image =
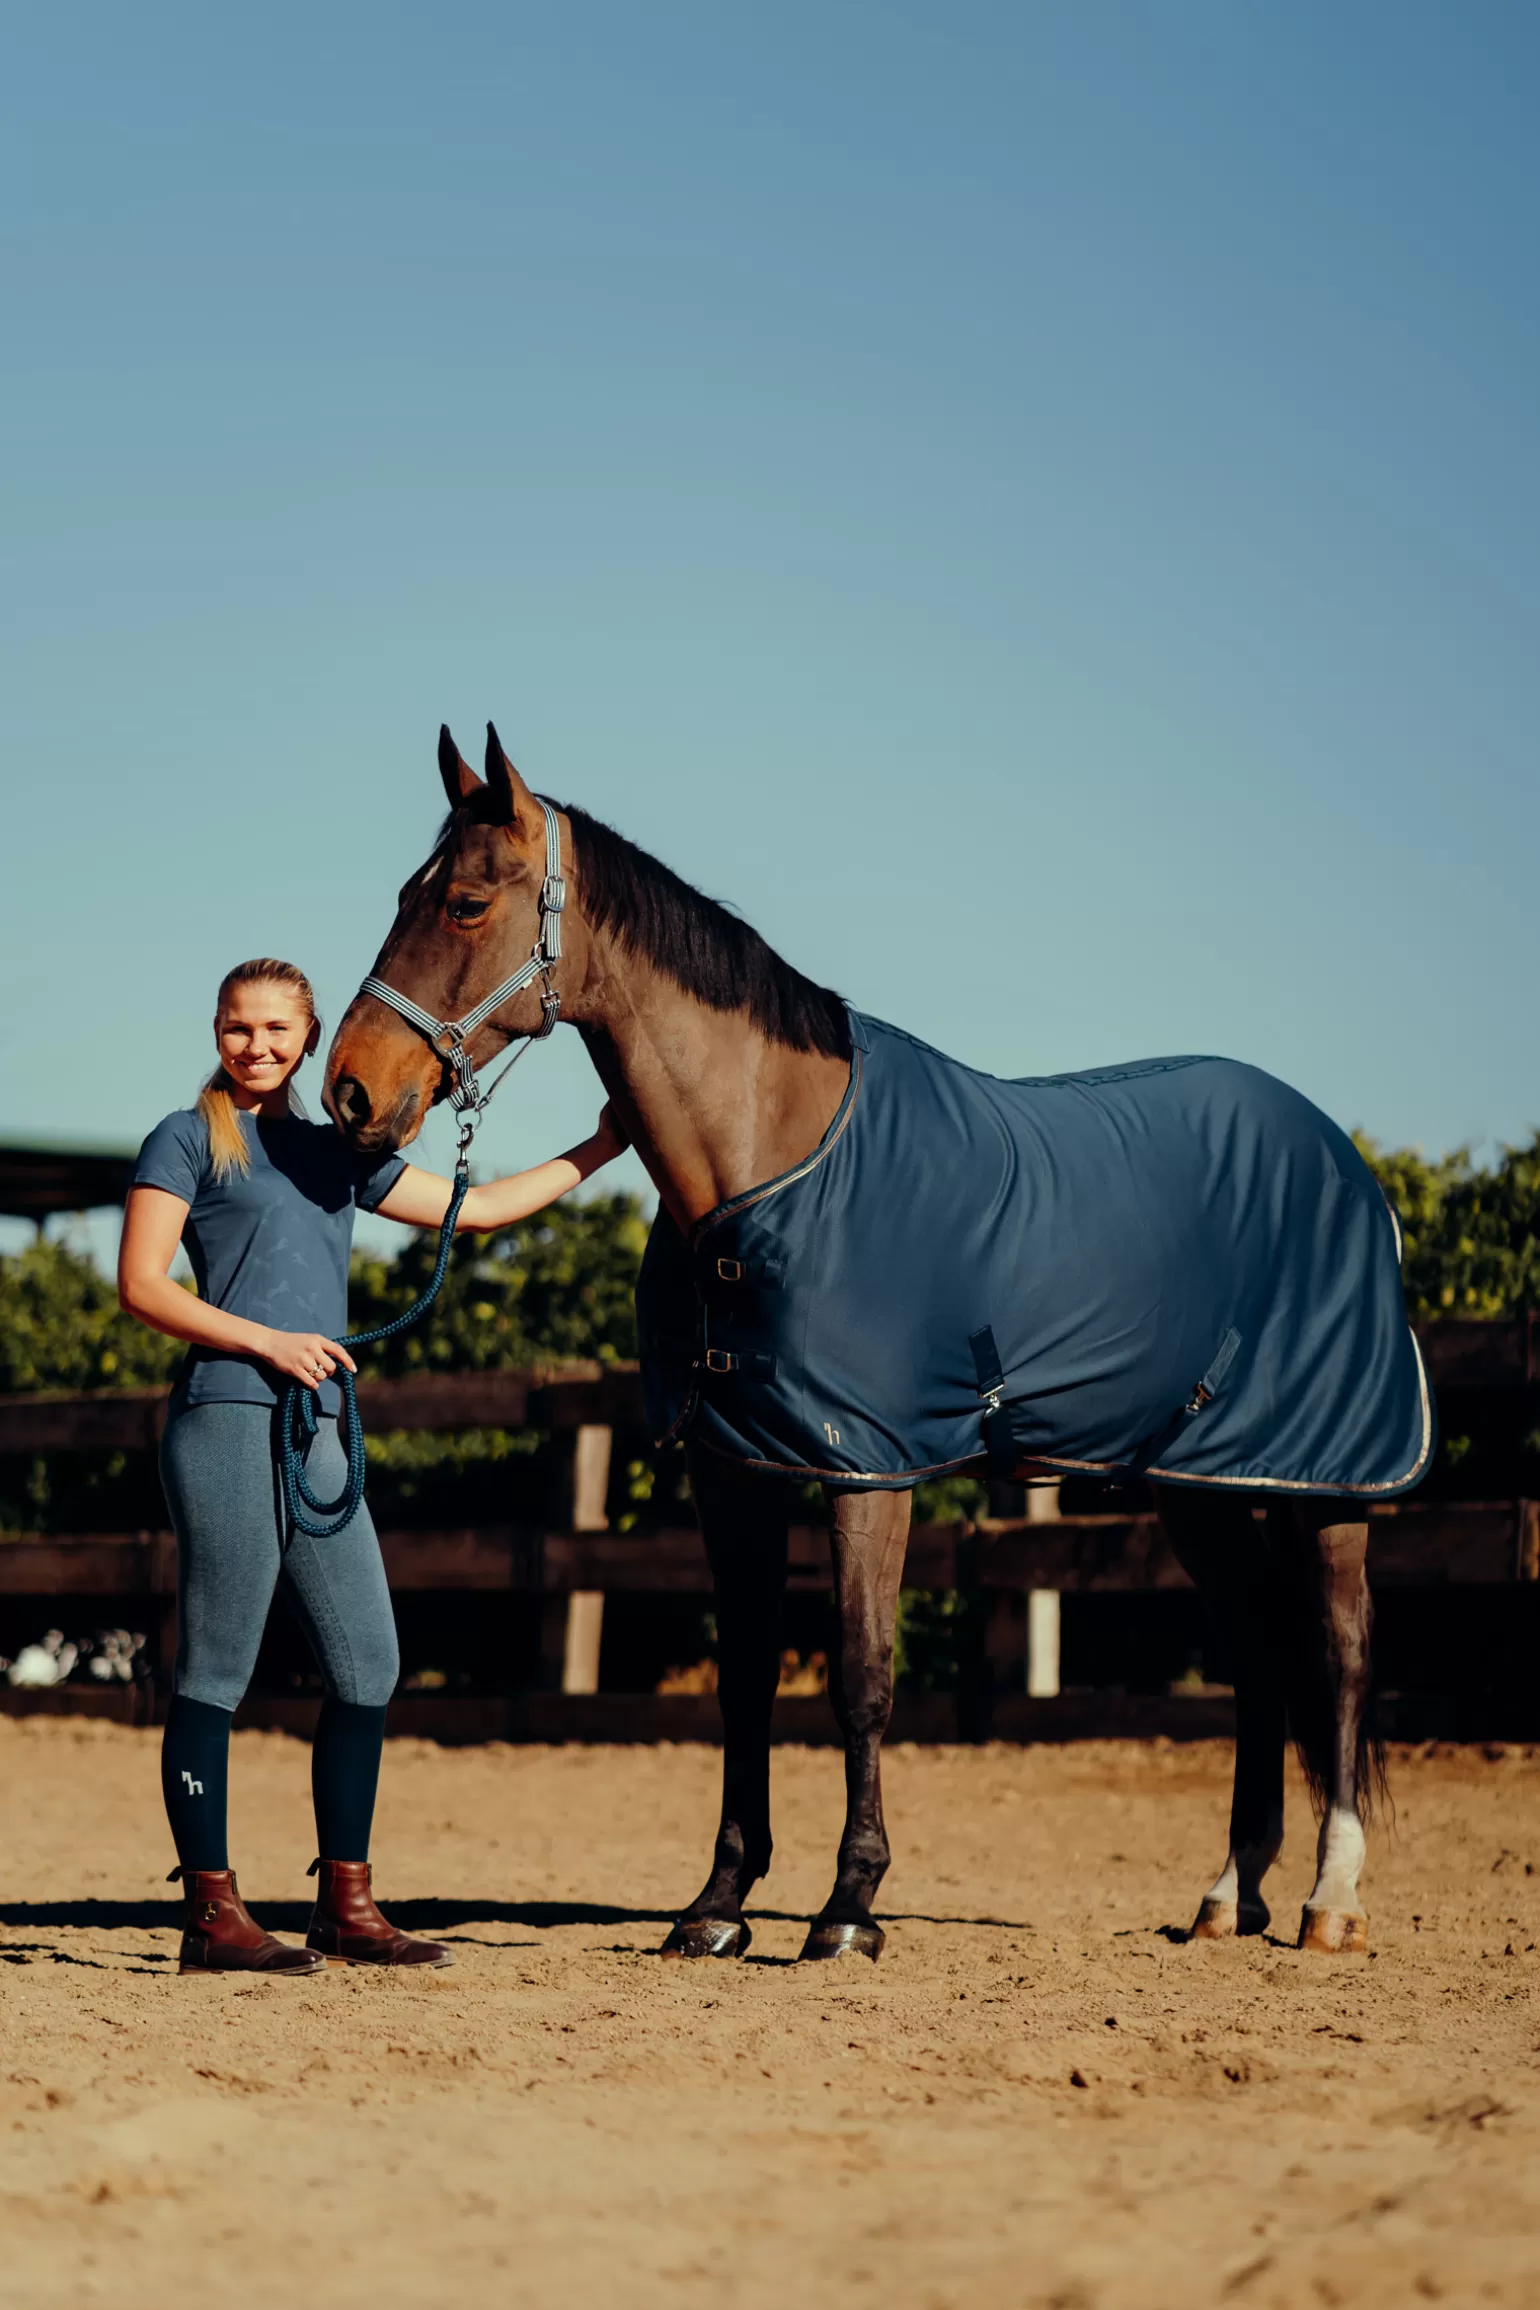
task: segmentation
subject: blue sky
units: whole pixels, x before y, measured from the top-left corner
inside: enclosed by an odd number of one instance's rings
[[[613,820],[861,1004],[999,1072],[1035,1072],[1194,1047],[1255,1059],[1380,1138],[1433,1149],[1536,1127],[1535,936],[1540,171],[1533,138],[1540,18],[1530,6],[970,4],[448,6],[25,9],[9,19],[1,109],[0,745],[4,763],[0,1132],[135,1139],[197,1086],[220,971],[254,950],[299,959],[339,1015],[438,816],[433,742],[446,717],[474,760],[489,713],[532,782]],[[574,1036],[521,1068],[483,1142],[500,1167],[532,1160],[586,1128],[598,1095]]]

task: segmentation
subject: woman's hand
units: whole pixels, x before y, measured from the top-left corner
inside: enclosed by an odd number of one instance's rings
[[[630,1143],[629,1137],[618,1117],[611,1102],[607,1102],[601,1111],[593,1143],[600,1164],[610,1161],[626,1150]]]
[[[520,1173],[469,1188],[462,1203],[457,1226],[460,1231],[488,1231],[512,1225],[553,1203],[623,1152],[631,1142],[612,1106],[606,1103],[592,1137],[565,1153]],[[408,1165],[377,1209],[380,1216],[420,1228],[440,1225],[450,1200],[450,1182]],[[310,1337],[310,1343],[339,1356],[343,1353],[331,1342]],[[279,1340],[296,1335],[275,1334]]]
[[[351,1372],[356,1372],[356,1364],[345,1348],[323,1335],[305,1332],[271,1331],[262,1352],[263,1358],[282,1374],[312,1388],[331,1376],[339,1363]]]

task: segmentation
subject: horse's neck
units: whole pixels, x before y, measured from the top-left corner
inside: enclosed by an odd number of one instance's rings
[[[769,1040],[743,1014],[712,1011],[654,972],[628,961],[623,974],[604,975],[578,1024],[605,1089],[615,1103],[667,1211],[684,1230],[719,1204],[796,1164],[817,1146],[838,1108],[850,1076],[846,1061],[795,1051]]]

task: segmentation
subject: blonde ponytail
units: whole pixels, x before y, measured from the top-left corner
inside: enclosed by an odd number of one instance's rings
[[[196,1101],[196,1111],[207,1125],[211,1160],[215,1178],[222,1182],[234,1173],[247,1174],[250,1166],[250,1148],[232,1095],[231,1079],[221,1065],[207,1080]],[[238,986],[268,982],[283,987],[300,1001],[312,1019],[316,1016],[314,995],[308,978],[294,965],[271,958],[259,958],[234,967],[221,981],[216,1002],[216,1025],[230,993]],[[291,1083],[289,1102],[292,1112],[304,1113]]]
[[[216,1180],[223,1182],[234,1172],[244,1174],[249,1170],[250,1152],[230,1090],[230,1080],[222,1066],[210,1076],[199,1094],[195,1109],[207,1125],[211,1161]]]

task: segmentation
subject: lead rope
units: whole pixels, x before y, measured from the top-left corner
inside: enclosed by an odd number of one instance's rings
[[[292,1380],[283,1391],[278,1412],[278,1460],[283,1506],[288,1525],[309,1537],[329,1538],[350,1522],[362,1502],[366,1472],[365,1447],[354,1373],[340,1364],[334,1373],[342,1395],[347,1474],[343,1490],[335,1500],[323,1501],[311,1488],[306,1463],[309,1448],[318,1432],[318,1390]],[[362,1332],[347,1334],[340,1344],[349,1348],[372,1345],[400,1333],[424,1315],[439,1293],[446,1275],[457,1219],[469,1185],[467,1141],[462,1141],[450,1201],[441,1225],[435,1270],[427,1287],[414,1304],[384,1324]]]
[[[459,1121],[460,1136],[451,1199],[441,1226],[435,1273],[415,1304],[384,1325],[346,1337],[340,1344],[349,1347],[376,1344],[411,1326],[430,1308],[444,1281],[458,1214],[469,1186],[468,1157],[471,1140],[494,1091],[531,1043],[548,1038],[558,1021],[561,1001],[551,982],[551,967],[561,956],[561,920],[567,889],[561,873],[559,825],[553,808],[542,800],[547,867],[540,894],[538,938],[528,962],[458,1020],[442,1021],[374,975],[366,978],[360,991],[382,1001],[423,1035],[449,1072],[449,1099]],[[340,1365],[334,1373],[342,1394],[347,1477],[343,1491],[334,1502],[321,1501],[310,1488],[306,1465],[307,1452],[318,1431],[317,1391],[298,1381],[288,1383],[279,1402],[276,1452],[283,1509],[292,1529],[318,1539],[333,1536],[355,1516],[365,1491],[366,1459],[354,1374]],[[481,1090],[465,1044],[498,1007],[537,978],[543,979],[541,1025],[523,1038],[486,1090]]]

